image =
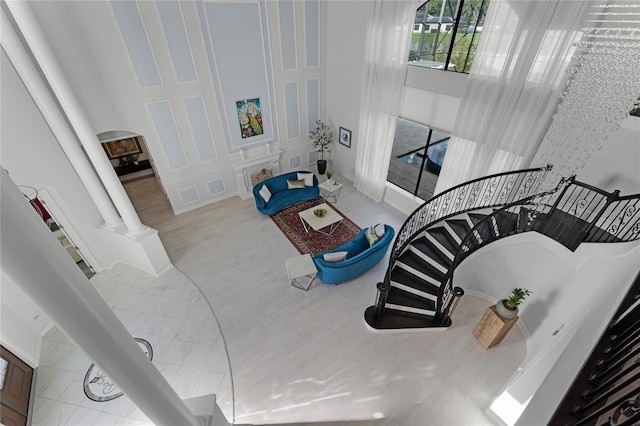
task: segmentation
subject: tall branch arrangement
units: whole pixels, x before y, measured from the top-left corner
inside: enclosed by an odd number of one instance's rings
[[[331,145],[335,137],[335,131],[331,126],[326,124],[320,120],[316,120],[316,128],[309,133],[309,137],[315,150],[321,154],[321,159],[324,160],[324,152],[331,153]]]

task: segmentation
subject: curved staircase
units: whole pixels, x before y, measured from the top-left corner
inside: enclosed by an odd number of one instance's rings
[[[401,228],[394,243],[384,281],[379,283],[376,304],[365,311],[365,320],[370,329],[382,331],[413,329],[441,328],[451,326],[451,315],[464,290],[453,286],[453,274],[457,266],[472,253],[496,240],[525,232],[537,232],[553,239],[573,251],[583,242],[610,242],[631,241],[640,238],[640,194],[620,198],[618,191],[609,193],[576,181],[572,178],[562,180],[556,188],[546,192],[536,193],[551,166],[542,168],[497,174],[465,183],[445,191],[425,203],[413,212]]]

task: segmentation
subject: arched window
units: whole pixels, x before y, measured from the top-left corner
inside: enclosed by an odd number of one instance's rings
[[[476,47],[480,38],[486,13],[490,0],[431,0],[426,2],[417,9],[413,31],[409,59],[409,65],[467,73],[471,67]]]

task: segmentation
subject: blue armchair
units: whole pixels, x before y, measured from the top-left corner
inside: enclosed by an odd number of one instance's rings
[[[371,247],[365,236],[366,228],[362,229],[354,239],[342,246],[335,249],[319,253],[314,258],[314,262],[318,270],[317,276],[324,284],[338,284],[352,279],[364,273],[377,264],[385,255],[389,246],[393,240],[395,232],[391,226],[384,224],[385,234],[375,243]],[[343,251],[348,252],[345,260],[337,262],[331,262],[324,260],[324,254]]]
[[[313,186],[295,189],[288,189],[287,180],[297,180],[297,173],[313,173],[306,171],[299,171],[297,172],[290,172],[267,179],[255,185],[253,189],[253,194],[258,211],[266,215],[272,215],[291,205],[304,201],[317,199],[320,195],[318,186],[319,182],[314,173],[313,178]],[[267,203],[259,192],[265,184],[271,193],[271,197]]]

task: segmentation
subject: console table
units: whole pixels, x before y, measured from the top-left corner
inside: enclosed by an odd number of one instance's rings
[[[117,176],[121,176],[140,171],[144,170],[151,169],[150,160],[143,160],[139,161],[137,165],[132,164],[125,166],[114,166],[114,171],[115,169]]]

